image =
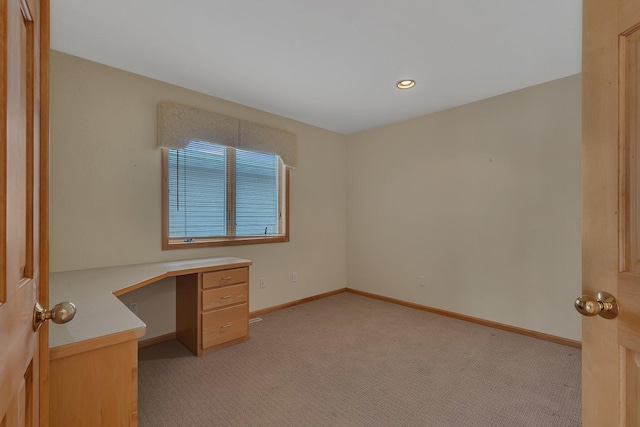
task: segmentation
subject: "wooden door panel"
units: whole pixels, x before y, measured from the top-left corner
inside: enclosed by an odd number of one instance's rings
[[[33,91],[33,56],[34,40],[33,22],[26,19],[31,13],[25,10],[26,4],[16,8],[16,1],[11,0],[7,3],[10,21],[12,25],[8,25],[7,43],[5,50],[7,72],[5,89],[6,97],[6,121],[5,125],[6,135],[2,148],[3,154],[3,175],[0,204],[4,219],[2,223],[2,234],[7,248],[3,254],[2,271],[3,302],[9,301],[11,296],[29,283],[33,274],[33,245],[34,169],[33,110],[34,106]],[[16,60],[11,64],[11,58]]]
[[[640,425],[640,249],[640,73],[640,30],[638,8],[636,4],[635,13],[630,4],[620,4],[620,10],[627,10],[634,19],[628,22],[623,19],[619,20],[618,27],[619,54],[618,59],[619,83],[618,133],[620,152],[620,207],[623,214],[619,232],[620,244],[621,273],[618,282],[618,297],[622,308],[618,323],[618,341],[620,354],[619,379],[621,387],[620,394],[620,425],[631,426]],[[630,29],[619,25],[631,25]]]
[[[620,304],[620,314],[616,319],[608,320],[597,316],[583,320],[583,426],[640,426],[640,265],[640,2],[636,0],[584,0],[583,7],[583,200],[583,293],[593,295],[598,291],[606,291],[617,297]]]
[[[40,363],[39,335],[32,328],[33,307],[39,294],[40,252],[39,242],[40,224],[39,186],[40,150],[40,93],[39,22],[40,0],[1,0],[0,6],[0,76],[0,425],[13,426],[29,426],[46,424],[46,419],[39,419],[39,399],[40,369],[47,366]]]
[[[640,307],[640,286],[637,285],[640,283],[640,275],[633,273],[621,273],[619,277],[617,297],[621,303],[621,313],[618,320],[618,340],[619,344],[640,353],[640,328],[637,326],[640,325],[640,310],[635,309],[635,307]]]
[[[640,404],[640,353],[626,348],[621,348],[622,374],[623,394],[622,398],[624,411],[622,415],[622,425],[629,426],[636,426],[640,425],[640,415],[637,409]]]
[[[26,387],[27,389],[26,381],[23,380],[19,385],[17,392],[10,404],[4,418],[0,424],[3,427],[24,427],[26,422],[24,415],[26,412],[26,394],[27,396]]]
[[[32,287],[28,287],[19,293],[0,308],[0,317],[4,322],[0,331],[0,355],[0,377],[3,381],[0,385],[0,415],[4,412],[14,398],[8,390],[16,389],[24,379],[29,367],[32,363],[33,354],[36,350],[37,345],[31,325],[32,308],[30,304],[35,298],[35,292]]]
[[[33,407],[34,403],[33,382],[33,365],[30,365],[17,387],[17,391],[9,405],[8,409],[3,420],[0,420],[0,427],[15,427],[13,426],[25,427],[34,425],[33,418],[34,411]]]
[[[636,28],[621,34],[619,43],[620,93],[619,120],[621,212],[622,212],[620,228],[621,271],[640,273],[640,170],[639,166],[640,144],[640,139],[638,123],[638,101],[640,94],[639,77],[640,31]]]

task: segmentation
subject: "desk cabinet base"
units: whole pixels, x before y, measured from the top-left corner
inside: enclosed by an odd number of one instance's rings
[[[138,426],[138,344],[137,339],[127,341],[51,360],[50,365],[50,402],[49,421],[51,427],[93,426],[97,427]]]
[[[196,355],[200,356],[245,341],[249,338],[248,333],[248,267],[244,267],[178,276],[176,278],[176,338]]]

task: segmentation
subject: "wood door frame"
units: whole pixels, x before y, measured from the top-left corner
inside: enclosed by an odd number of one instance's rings
[[[40,100],[38,105],[39,113],[39,195],[39,258],[40,279],[38,300],[43,307],[49,307],[49,117],[49,72],[50,50],[50,0],[39,0],[40,4],[39,27],[39,92]],[[49,322],[45,322],[41,327],[39,333],[39,355],[39,395],[38,399],[40,424],[41,427],[49,427]]]
[[[617,3],[598,0],[583,0],[583,13],[582,166],[582,294],[593,295],[599,291],[606,291],[617,296],[619,237],[618,173],[619,157],[617,114],[610,114],[618,109],[617,81],[618,77],[617,64],[618,57],[617,40],[603,37],[615,30],[616,17],[610,15],[616,13]],[[582,363],[583,390],[582,395],[582,418],[585,426],[619,425],[617,408],[612,409],[610,401],[601,406],[600,397],[608,396],[617,402],[620,391],[617,384],[618,362],[617,345],[617,320],[607,320],[597,317],[582,318],[582,340],[583,344]]]

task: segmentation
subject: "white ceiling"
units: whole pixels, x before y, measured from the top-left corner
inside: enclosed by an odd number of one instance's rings
[[[343,134],[348,134],[415,117],[581,72],[581,0],[167,0],[53,0],[51,15],[51,44],[53,49],[307,123]],[[408,77],[418,82],[412,90],[396,90],[395,83]]]

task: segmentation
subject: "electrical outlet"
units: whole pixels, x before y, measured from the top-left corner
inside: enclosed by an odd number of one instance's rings
[[[297,282],[298,276],[297,277],[297,272],[293,272],[292,275],[292,282],[295,282],[293,283]]]
[[[265,288],[266,284],[266,282],[265,278],[262,278],[261,276],[259,284],[260,288]]]
[[[137,313],[138,303],[136,302],[130,302],[128,306],[130,310],[134,313]]]
[[[426,277],[424,275],[420,275],[418,285],[421,287],[426,287]]]

